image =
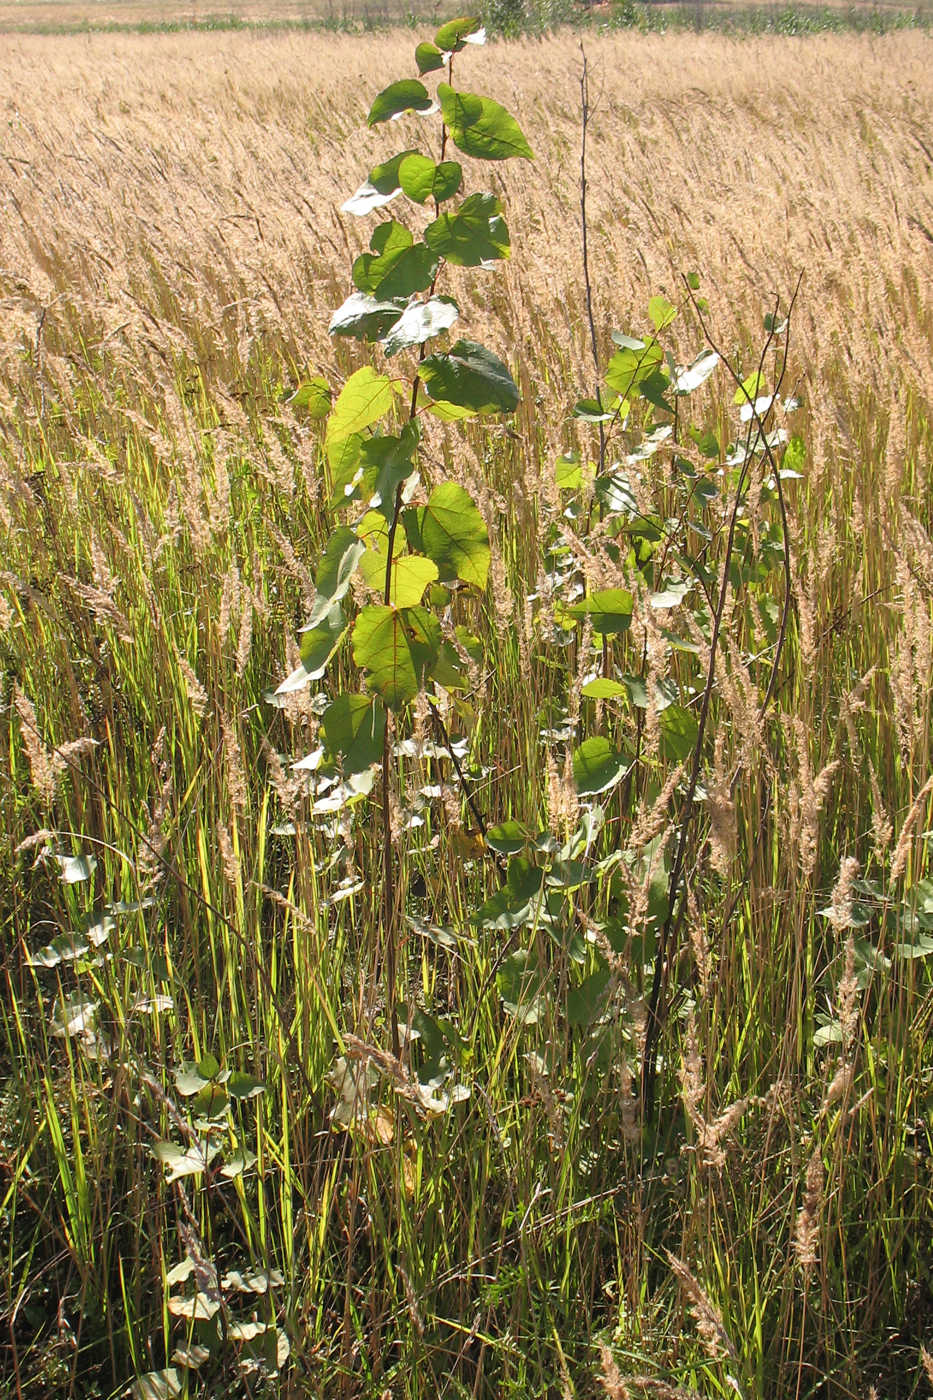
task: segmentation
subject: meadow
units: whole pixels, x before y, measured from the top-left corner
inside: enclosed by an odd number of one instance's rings
[[[359,686],[348,649],[327,680],[287,693],[333,520],[322,451],[325,429],[301,384],[339,385],[377,353],[327,334],[373,224],[340,207],[400,138],[365,121],[374,94],[412,69],[413,30],[385,34],[11,35],[0,50],[0,1067],[0,1394],[22,1397],[270,1395],[372,1397],[915,1397],[933,1392],[933,705],[933,49],[925,33],[744,38],[617,33],[588,37],[587,220],[592,338],[581,257],[581,48],[574,34],[496,43],[459,55],[461,82],[510,108],[535,154],[477,177],[503,201],[513,255],[493,271],[446,268],[466,330],[510,366],[521,395],[513,417],[423,425],[421,473],[469,488],[489,536],[486,587],[454,592],[445,619],[471,680],[457,693],[420,697],[399,718],[387,804],[402,937],[396,950],[404,1051],[391,1053],[377,775],[353,790],[298,762],[319,748],[327,693]],[[586,490],[599,428],[572,410],[595,392],[616,333],[645,337],[659,296],[679,312],[662,334],[674,365],[690,364],[711,338],[739,378],[781,366],[782,488],[761,462],[740,484],[741,565],[732,569],[728,451],[740,413],[731,378],[705,382],[672,439],[640,457],[624,430],[614,437],[636,502],[613,540]],[[631,521],[695,528],[696,580],[688,602],[646,588],[655,546]],[[623,579],[635,603],[624,630],[600,634],[579,596]],[[599,788],[573,758],[596,727],[633,760]],[[663,964],[665,998],[651,1104],[641,1095],[654,970]],[[713,682],[703,597],[724,573],[722,642]],[[518,850],[557,901],[519,912]],[[668,877],[683,832],[683,916],[672,926]]]

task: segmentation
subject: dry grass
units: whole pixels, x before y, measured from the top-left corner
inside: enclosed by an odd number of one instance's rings
[[[640,1137],[627,1050],[605,1073],[579,1061],[567,1028],[521,1032],[503,1017],[483,949],[408,950],[410,983],[464,1017],[476,1087],[468,1108],[397,1140],[348,1143],[329,1130],[335,1037],[358,1030],[359,950],[375,926],[374,855],[362,822],[320,837],[285,761],[313,747],[316,717],[300,704],[273,714],[261,693],[290,669],[322,532],[318,431],[281,401],[307,366],[337,384],[355,355],[325,334],[365,232],[338,207],[396,135],[362,129],[372,92],[410,68],[411,35],[13,38],[0,51],[0,621],[9,723],[1,785],[4,1058],[11,1085],[0,1128],[11,1374],[26,1395],[80,1394],[84,1367],[110,1393],[160,1359],[174,1323],[158,1309],[165,1274],[195,1227],[148,1157],[152,1134],[166,1134],[171,1067],[214,1046],[268,1079],[258,1183],[196,1202],[199,1229],[283,1269],[298,1394],[453,1395],[590,1394],[603,1340],[605,1393],[728,1394],[733,1367],[748,1395],[862,1396],[879,1376],[906,1397],[931,1346],[928,1157],[930,958],[897,962],[859,982],[850,918],[856,870],[881,881],[880,941],[927,870],[933,686],[933,301],[933,46],[922,34],[783,40],[615,36],[593,42],[589,213],[598,331],[643,329],[650,295],[681,301],[681,272],[698,270],[719,341],[746,364],[771,305],[804,278],[793,325],[792,372],[804,401],[805,477],[793,494],[794,630],[770,729],[759,731],[742,658],[726,650],[712,794],[723,818],[715,875],[691,906],[682,980],[704,992],[666,1041],[664,1137]],[[539,639],[525,594],[539,581],[541,540],[559,513],[551,462],[572,439],[568,409],[593,383],[580,294],[578,46],[569,37],[489,47],[475,82],[517,113],[538,161],[484,173],[504,195],[515,255],[503,275],[460,277],[465,327],[515,365],[524,395],[514,428],[428,434],[426,451],[481,487],[481,508],[499,526],[484,637],[493,659],[476,701],[490,812],[565,823],[575,800],[537,738],[558,682],[528,657]],[[123,1065],[88,1060],[45,1030],[53,984],[24,955],[74,923],[79,896],[30,863],[51,828],[99,853],[98,890],[109,899],[159,898],[134,937],[173,974],[177,1007],[106,1028],[129,1049]],[[464,926],[483,879],[445,837],[423,862],[423,886]],[[664,828],[676,777],[637,816],[640,843]],[[115,1007],[142,991],[131,961],[100,976]],[[821,1014],[837,1018],[842,1040],[818,1051],[812,1030]],[[67,750],[98,787],[64,769],[51,744]],[[699,332],[682,316],[681,352],[696,352]],[[740,754],[746,771],[730,802],[728,780]],[[165,879],[165,852],[185,879]]]

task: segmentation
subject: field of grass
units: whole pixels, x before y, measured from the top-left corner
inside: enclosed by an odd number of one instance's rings
[[[680,278],[698,272],[711,334],[740,376],[757,367],[767,315],[796,297],[784,389],[797,478],[786,477],[791,593],[786,641],[762,707],[785,590],[774,490],[758,477],[744,547],[775,544],[761,580],[729,588],[681,929],[670,953],[654,1112],[642,1117],[638,1092],[659,915],[656,865],[677,843],[685,778],[654,709],[582,695],[594,665],[650,682],[671,675],[687,712],[700,698],[705,639],[674,655],[630,563],[618,566],[639,598],[630,630],[596,650],[589,629],[561,627],[556,583],[572,497],[554,483],[560,453],[596,453],[595,431],[570,414],[597,387],[584,306],[580,245],[580,53],[576,37],[498,44],[462,56],[461,81],[514,111],[537,157],[476,175],[504,200],[514,253],[494,273],[447,269],[465,330],[508,362],[523,394],[513,421],[425,426],[421,469],[468,485],[491,535],[490,584],[472,605],[456,600],[481,652],[467,698],[439,697],[483,814],[564,840],[582,814],[567,756],[597,725],[639,759],[605,800],[592,854],[606,874],[568,893],[560,927],[475,919],[503,879],[419,701],[391,791],[395,865],[407,931],[398,966],[406,1020],[422,1033],[400,1065],[387,1054],[389,1017],[378,987],[382,864],[375,799],[336,808],[315,775],[290,766],[317,747],[324,682],[285,698],[270,695],[296,664],[320,550],[333,526],[322,475],[322,425],[288,397],[311,374],[338,388],[361,354],[326,333],[371,227],[339,206],[400,138],[364,122],[374,92],[411,69],[412,34],[11,37],[0,50],[0,1248],[0,1395],[110,1397],[151,1371],[148,1394],[420,1397],[915,1397],[933,1392],[933,756],[933,46],[924,34],[743,39],[619,34],[589,41],[588,238],[598,356],[612,354],[611,330],[644,335],[654,295],[682,308],[665,338],[683,364],[705,343]],[[639,509],[670,515],[676,466],[669,446],[636,469]],[[702,519],[712,579],[724,559],[729,487],[712,462]],[[733,394],[728,381],[689,412],[727,443]],[[610,556],[578,521],[570,560],[594,587]],[[771,609],[770,643],[753,655],[752,597]],[[592,1008],[583,994],[606,949],[611,977]],[[349,650],[333,678],[354,690]]]

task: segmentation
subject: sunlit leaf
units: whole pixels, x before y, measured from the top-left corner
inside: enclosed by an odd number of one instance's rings
[[[321,724],[328,752],[339,757],[343,771],[348,774],[363,772],[381,759],[385,732],[386,719],[385,708],[378,697],[344,693],[336,697],[324,713]]]
[[[444,161],[436,165],[433,161],[419,153],[412,153],[400,164],[398,172],[402,190],[409,198],[422,205],[430,198],[440,203],[453,196],[461,186],[462,168],[457,162]]]
[[[135,1400],[175,1400],[182,1395],[185,1383],[182,1373],[173,1366],[159,1371],[151,1371],[137,1378],[130,1386],[130,1392]]]
[[[355,292],[333,314],[328,328],[331,335],[349,337],[369,342],[380,340],[398,320],[404,306],[403,300],[380,300],[367,293]]]
[[[416,554],[404,554],[393,559],[390,577],[389,602],[396,607],[405,608],[416,606],[422,601],[426,587],[438,578],[438,568],[432,560]],[[364,555],[360,566],[362,575],[371,588],[380,594],[384,594],[387,560],[387,554],[383,551],[369,550]]]
[[[519,391],[506,366],[491,352],[471,341],[459,340],[448,353],[429,356],[421,364],[421,378],[430,397],[441,405],[450,405],[469,414],[512,413],[518,405]]]
[[[487,528],[483,519],[467,491],[456,482],[443,482],[433,490],[425,506],[405,512],[404,523],[410,546],[428,556],[437,567],[439,577],[443,582],[458,579],[481,588],[485,587],[491,555]]]
[[[217,1145],[197,1143],[184,1150],[170,1141],[156,1141],[152,1150],[157,1159],[167,1168],[166,1181],[172,1182],[186,1176],[203,1174],[220,1150]]]
[[[433,297],[425,302],[414,302],[408,306],[384,337],[383,346],[386,356],[390,357],[402,349],[421,344],[449,329],[459,317],[459,309],[455,301],[448,297]]]
[[[442,25],[435,34],[434,41],[438,50],[445,54],[452,54],[461,51],[466,43],[483,44],[486,36],[481,17],[459,17],[451,20]]]
[[[663,295],[657,295],[649,300],[648,313],[656,331],[660,331],[668,326],[677,315],[676,309]]]
[[[415,50],[416,63],[420,74],[424,74],[445,67],[445,54],[434,44],[427,42],[423,42],[418,44]]]
[[[424,113],[430,112],[433,106],[433,102],[423,84],[413,79],[405,79],[393,83],[379,94],[374,101],[368,116],[368,124],[372,126],[409,111]]]
[[[609,790],[622,780],[631,766],[629,758],[625,754],[614,751],[606,737],[596,736],[587,739],[573,751],[573,774],[578,796],[592,796]]]
[[[590,620],[594,632],[603,635],[610,635],[627,631],[630,626],[634,607],[634,596],[626,590],[618,589],[596,591],[566,609],[568,615],[579,620],[586,618]]]
[[[503,218],[501,201],[493,194],[477,193],[468,197],[456,210],[442,214],[424,230],[424,242],[437,254],[455,265],[471,267],[510,257],[509,233]]]
[[[390,606],[376,605],[361,609],[352,634],[354,662],[370,672],[370,683],[390,708],[395,709],[415,698],[438,653],[440,644],[440,626],[434,615],[419,607],[397,609]]]
[[[491,99],[468,93],[458,93],[446,84],[440,83],[437,90],[443,117],[455,145],[467,155],[482,159],[503,160],[512,157],[534,158],[517,121],[499,104]]]
[[[307,626],[308,629],[315,628],[325,619],[335,604],[340,602],[346,594],[360,558],[366,546],[348,526],[338,526],[331,534],[315,574],[316,595]]]
[[[709,378],[719,361],[718,353],[708,349],[703,351],[687,366],[678,368],[671,382],[671,390],[678,395],[686,395],[698,388]]]
[[[392,409],[394,402],[394,392],[391,380],[385,375],[378,374],[370,365],[365,365],[349,377],[340,393],[327,422],[325,446],[343,442],[385,416]]]
[[[291,408],[305,410],[311,419],[325,418],[330,410],[332,398],[330,388],[326,380],[320,377],[316,377],[301,382],[296,389],[286,401]]]

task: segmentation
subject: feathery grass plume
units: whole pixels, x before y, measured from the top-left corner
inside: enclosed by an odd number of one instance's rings
[[[859,870],[859,861],[853,857],[844,857],[841,862],[837,881],[833,889],[829,909],[829,921],[832,928],[838,932],[851,929],[853,920],[853,906],[856,880]]]
[[[707,784],[707,809],[709,817],[709,840],[710,862],[720,876],[727,879],[737,847],[737,831],[736,806],[732,796],[732,780],[725,757],[725,735],[718,730],[715,740],[713,765]]]
[[[695,1320],[697,1331],[704,1349],[711,1360],[718,1361],[728,1356],[733,1362],[738,1362],[738,1354],[724,1324],[721,1314],[688,1266],[670,1251],[665,1251],[669,1265],[690,1305],[690,1311]]]
[[[792,1240],[792,1247],[798,1264],[808,1276],[819,1262],[820,1254],[820,1219],[823,1201],[824,1171],[821,1153],[817,1146],[812,1152],[807,1166],[804,1199],[796,1218]]]
[[[241,612],[234,668],[236,678],[242,680],[245,675],[251,652],[253,636],[253,600],[248,591],[244,590],[241,596]]]
[[[834,1104],[847,1097],[855,1077],[854,1067],[846,1059],[841,1059],[838,1064],[833,1076],[824,1093],[820,1107],[820,1112],[823,1116],[832,1108]]]
[[[727,1163],[723,1145],[731,1135],[747,1109],[749,1101],[744,1098],[736,1101],[714,1119],[708,1119],[699,1106],[709,1096],[697,1038],[695,1018],[692,1009],[689,1014],[680,1071],[681,1093],[686,1111],[697,1133],[696,1150],[699,1162],[704,1169],[721,1172]]]
[[[686,901],[686,922],[688,939],[697,971],[701,994],[706,997],[710,989],[713,967],[713,961],[700,902],[692,888],[687,890]]]
[[[839,760],[829,762],[814,776],[811,768],[809,752],[809,736],[800,716],[791,716],[785,722],[791,734],[797,759],[797,770],[791,782],[788,794],[791,839],[796,847],[801,872],[805,879],[813,873],[817,857],[820,813],[830,789],[833,777],[839,766]]]
[[[133,627],[109,594],[96,587],[82,583],[76,579],[63,575],[61,580],[70,587],[73,593],[87,605],[98,622],[111,625],[117,637],[123,644],[130,644],[134,639]]]
[[[729,734],[735,745],[735,752],[731,766],[744,768],[754,761],[764,750],[759,692],[733,638],[725,636],[722,642],[724,664],[719,667],[717,684],[730,718]],[[717,741],[722,742],[724,735],[721,729],[717,734]]]
[[[215,828],[215,832],[221,855],[221,860],[224,877],[231,891],[240,890],[242,877],[241,862],[239,856],[236,852],[231,834],[224,822],[218,821]]]
[[[932,773],[914,799],[902,824],[891,862],[889,874],[889,888],[892,889],[905,870],[910,853],[913,837],[913,831],[925,808],[929,795],[933,789],[933,775]]]
[[[235,723],[225,712],[220,711],[219,715],[222,738],[224,773],[228,792],[232,806],[238,817],[242,817],[247,810],[249,799],[248,787],[242,751]]]
[[[928,1383],[933,1390],[933,1354],[921,1345],[920,1352],[921,1362]]]
[[[154,803],[150,804],[150,811],[144,840],[138,845],[135,866],[141,889],[150,891],[166,876],[165,860],[168,843],[166,825],[171,809],[174,792],[174,781],[171,769],[165,755],[167,733],[164,725],[157,735],[152,751],[151,760],[153,769],[160,779],[159,791]]]
[[[609,1348],[605,1343],[600,1343],[600,1369],[596,1379],[607,1400],[631,1400],[631,1394],[621,1374]]]
[[[13,703],[20,720],[20,736],[29,766],[32,785],[44,806],[50,806],[54,800],[61,771],[61,766],[56,764],[53,753],[46,748],[41,739],[35,708],[19,684],[15,682],[13,690]]]
[[[846,943],[844,970],[836,990],[834,1011],[842,1032],[843,1056],[849,1057],[857,1035],[859,1015],[858,1004],[858,983],[855,972],[855,941],[854,934],[850,933]]]
[[[182,678],[187,696],[193,712],[197,717],[203,717],[207,711],[209,706],[208,695],[191,666],[180,650],[176,649],[175,658],[175,663]]]

